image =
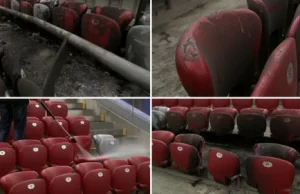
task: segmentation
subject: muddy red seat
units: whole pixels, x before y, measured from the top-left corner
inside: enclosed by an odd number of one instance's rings
[[[133,12],[132,12],[128,10],[120,9],[119,8],[103,6],[104,7],[99,6],[95,6],[91,11],[91,13],[100,14],[110,18],[116,21],[119,25],[122,32],[124,31],[131,22],[133,20],[134,16]]]
[[[1,178],[0,183],[3,190],[5,194],[21,194],[19,193],[26,194],[47,194],[47,187],[46,182],[42,179],[40,179],[38,173],[37,173],[33,171],[24,171],[20,172],[17,172],[9,174]]]
[[[202,153],[203,149],[205,146],[205,142],[204,138],[199,135],[195,134],[182,134],[176,136],[174,142],[170,144],[170,150],[172,161],[172,166],[181,171],[185,173],[192,174],[198,174],[202,169],[203,168],[202,163]]]
[[[48,153],[48,164],[51,166],[67,165],[71,165],[75,162],[73,161],[74,157],[74,148],[72,144],[65,138],[55,137],[57,138],[46,138],[41,140],[43,144],[47,147]]]
[[[11,0],[0,0],[0,6],[7,8],[9,8],[10,10],[11,6]]]
[[[280,101],[279,99],[269,99],[263,98],[265,99],[255,99],[255,103],[257,108],[260,108],[267,109],[270,113],[277,109],[279,105]]]
[[[209,118],[211,110],[210,108],[206,107],[193,107],[186,113],[186,117],[187,129],[193,132],[193,133],[200,134],[200,132],[206,132],[209,126]]]
[[[257,188],[259,192],[263,194],[280,193],[289,190],[293,183],[295,175],[295,169],[294,165],[287,161],[280,159],[272,157],[264,156],[252,156],[246,159],[246,167],[247,183],[251,186]]]
[[[163,106],[163,99],[152,99],[152,107],[159,106]]]
[[[20,12],[25,14],[33,16],[33,7],[32,3],[31,3],[27,1],[21,1],[20,6]]]
[[[18,167],[22,170],[32,170],[37,172],[40,173],[42,169],[46,168],[47,164],[48,154],[46,146],[42,144],[39,140],[18,140],[20,141],[16,141],[12,144],[16,151],[17,157],[17,163]]]
[[[75,136],[88,135],[90,134],[90,121],[85,118],[86,117],[78,116],[68,116],[65,118],[69,125],[69,130],[70,134]]]
[[[147,156],[133,156],[129,158],[128,157],[128,162],[131,166],[132,165],[136,167],[137,170],[138,168],[138,167],[141,163],[150,161],[150,158]]]
[[[213,131],[218,135],[221,135],[230,134],[233,132],[235,124],[235,119],[237,114],[237,110],[235,108],[225,107],[223,108],[216,108],[211,112],[210,117],[210,122],[212,130]]]
[[[253,12],[247,9],[237,9],[233,10],[225,11],[205,17],[199,19],[182,35],[179,41],[176,52],[176,64],[179,77],[185,89],[190,96],[226,96],[231,93],[237,93],[241,91],[240,88],[244,90],[250,86],[254,75],[256,63],[260,46],[261,32],[262,27],[259,17]]]
[[[77,173],[81,176],[82,188],[83,194],[92,194],[99,193],[108,194],[112,192],[110,192],[111,186],[111,174],[109,170],[104,168],[102,164],[97,162],[87,162],[85,163],[77,164],[75,168]]]
[[[53,7],[52,12],[52,24],[56,26],[72,33],[76,34],[80,33],[78,31],[80,22],[80,18],[78,14],[74,10],[64,7]]]
[[[272,136],[284,142],[291,142],[295,141],[295,139],[300,137],[300,131],[298,130],[300,127],[300,110],[298,109],[279,109],[274,111],[271,115],[270,127],[272,135]]]
[[[37,102],[35,101],[30,101],[28,105],[27,106],[27,117],[36,117],[40,119],[41,121],[44,116],[45,116],[46,112],[44,108]]]
[[[270,112],[266,109],[258,108],[247,108],[241,110],[240,113],[237,118],[237,122],[239,133],[240,134],[247,138],[263,137],[266,130],[267,124],[267,118]]]
[[[121,38],[121,34],[120,29],[117,23],[113,20],[105,16],[90,13],[86,13],[82,18],[81,25],[81,36],[85,39],[109,51],[114,52],[118,52],[120,45]]]
[[[46,193],[51,194],[81,194],[81,179],[79,174],[75,173],[71,167],[67,166],[57,166],[55,167],[51,167],[44,169],[41,173],[42,178],[46,181],[48,188],[47,187],[48,192]]]
[[[59,5],[61,7],[65,7],[73,10],[80,16],[78,17],[82,17],[82,15],[86,13],[88,8],[87,4],[78,2],[68,1],[66,1],[64,2]]]
[[[54,114],[54,116],[62,117],[64,118],[68,116],[68,107],[65,102],[61,101],[46,101],[45,103],[48,107],[50,111]],[[48,116],[50,116],[49,114]]]
[[[63,130],[61,126],[67,131],[69,131],[69,125],[67,121],[61,117],[56,117],[56,122],[52,117],[46,116],[48,117],[43,117],[43,119],[42,119],[45,125],[45,131],[48,137],[66,137],[67,135],[65,131]]]
[[[175,137],[173,133],[168,131],[153,131],[152,134],[152,163],[157,166],[165,166],[169,163],[168,162],[170,155],[169,146],[172,141],[173,143],[174,137]]]
[[[260,18],[262,22],[263,29],[262,30],[262,34],[260,54],[261,70],[263,67],[263,65],[268,58],[271,53],[282,40],[286,29],[286,25],[288,13],[288,7],[289,1],[287,0],[247,0],[247,2],[249,9],[255,12]]]
[[[213,99],[212,98],[211,103],[214,108],[229,107],[230,105],[230,99]]]
[[[109,159],[111,160],[107,160],[103,163],[105,168],[109,169],[112,175],[112,188],[113,192],[118,194],[125,193],[132,193],[136,191],[136,169],[133,165],[129,165],[127,161],[128,160],[113,159]]]
[[[282,42],[273,52],[269,58],[266,65],[254,90],[252,94],[253,97],[265,97],[272,96],[272,97],[276,96],[280,97],[281,96],[296,96],[298,87],[298,69],[295,38],[288,38]]]
[[[211,107],[211,100],[209,99],[194,99],[194,106],[197,107]]]
[[[257,155],[264,156],[268,156],[277,158],[281,159],[294,163],[299,155],[299,154],[294,148],[284,145],[273,143],[257,143],[259,144],[255,144],[254,148],[256,156]]]
[[[282,99],[282,104],[283,108],[288,109],[300,109],[300,99]]]
[[[253,105],[253,99],[232,99],[232,104],[234,108],[236,108],[239,113],[242,109],[248,108],[251,108]]]
[[[145,192],[145,194],[150,194],[151,183],[150,182],[150,172],[151,168],[150,161],[147,161],[140,164],[137,169],[137,184],[138,188],[144,190]]]
[[[166,114],[166,119],[168,124],[168,128],[175,133],[177,133],[186,128],[186,113],[188,112],[188,108],[187,107],[183,107],[177,106],[179,107],[171,107],[169,111]]]
[[[44,136],[45,129],[44,124],[43,122],[39,120],[27,119],[25,131],[25,139],[32,139],[39,140],[43,138]]]
[[[194,100],[192,99],[178,99],[178,105],[184,107],[190,108],[194,106]]]
[[[208,153],[208,170],[213,177],[215,181],[226,185],[230,184],[232,178],[235,176],[240,174],[240,161],[238,157],[238,156],[231,152],[225,150],[213,148],[211,148]]]
[[[0,167],[1,165],[0,172],[0,178],[5,175],[14,171],[15,170],[16,160],[16,153],[15,151],[8,143],[0,142]]]
[[[163,102],[164,106],[171,108],[172,107],[178,106],[178,99],[163,99]]]

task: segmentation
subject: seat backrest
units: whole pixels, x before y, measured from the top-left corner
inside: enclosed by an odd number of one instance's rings
[[[40,120],[45,116],[46,112],[45,110],[38,102],[34,101],[30,101],[27,107],[27,117],[36,117],[40,119]]]
[[[190,108],[190,107],[194,106],[194,100],[192,99],[179,99],[178,101],[178,105],[184,107]]]
[[[205,140],[202,136],[195,134],[181,134],[176,136],[174,142],[177,142],[187,144],[192,146],[196,148],[199,153],[201,153],[205,146]]]
[[[152,99],[152,107],[158,106],[162,106],[163,104],[163,99]]]
[[[76,142],[77,143],[73,143],[74,149],[74,154],[78,154],[78,153],[83,150],[80,148],[82,148],[88,152],[90,151],[92,143],[92,139],[89,135],[87,136],[72,136],[75,138]],[[70,138],[70,143],[72,143],[72,141]],[[79,147],[80,146],[82,147]]]
[[[282,99],[282,102],[283,108],[288,109],[300,109],[300,100],[298,99]]]
[[[112,171],[116,168],[120,166],[126,165],[130,165],[129,164],[127,160],[119,159],[110,159],[105,161],[104,160],[104,164],[103,162],[105,168],[110,169],[108,170]]]
[[[60,175],[71,173],[73,173],[73,169],[71,167],[67,166],[54,166],[56,167],[51,167],[44,169],[41,173],[42,177],[46,180],[47,183],[49,183],[56,177]]]
[[[177,72],[184,87],[190,96],[226,96],[235,90],[239,86],[249,86],[254,74],[256,62],[260,46],[261,34],[261,22],[258,16],[253,12],[247,9],[237,9],[217,13],[201,18],[197,21],[181,36],[176,52],[176,58]]]
[[[128,162],[130,165],[134,165],[136,168],[137,170],[139,166],[139,165],[145,162],[150,161],[150,158],[147,156],[133,156],[129,158],[128,157]]]
[[[213,99],[212,98],[211,103],[213,106],[213,108],[225,107],[229,107],[230,105],[230,99]]]
[[[73,10],[77,12],[77,13],[80,17],[87,12],[88,7],[87,4],[78,2],[68,1],[66,1],[62,3],[59,6],[65,7]]]
[[[27,119],[25,131],[25,139],[32,139],[39,140],[43,138],[44,136],[44,132],[45,132],[44,128],[44,124],[43,122],[39,120],[35,120]]]
[[[209,99],[194,99],[194,106],[197,107],[210,107],[211,105],[211,100]]]
[[[278,108],[280,101],[279,99],[255,99],[255,101],[256,107],[261,108],[263,108],[269,110],[271,112],[275,110],[277,108]]]
[[[2,143],[1,141],[0,150],[0,167],[1,165],[0,172],[0,178],[5,175],[9,173],[15,169],[16,161],[17,159],[15,150],[11,147],[10,148],[9,144],[5,145],[7,143]]]
[[[172,141],[173,143],[174,139],[175,135],[171,132],[167,131],[152,131],[152,139],[156,139],[161,141],[165,143],[167,145],[169,145]]]
[[[67,131],[69,131],[69,126],[68,122],[61,117],[56,117],[56,121],[50,117],[45,117],[44,116],[43,121],[45,124],[45,130],[48,137],[66,137],[67,135],[65,131],[63,130],[61,126]],[[58,120],[58,124],[57,122]]]
[[[300,67],[300,5],[297,10],[299,13],[297,13],[295,14],[299,16],[295,16],[295,17],[287,34],[287,37],[290,38],[294,38],[296,42],[297,55],[297,59],[298,65],[297,63],[298,72]]]
[[[178,106],[178,99],[163,99],[163,102],[164,106],[171,108],[172,107]]]
[[[247,108],[249,108],[253,106],[253,99],[232,99],[232,103],[235,108],[239,111],[242,109]]]
[[[253,97],[265,97],[296,96],[298,87],[298,69],[295,38],[288,38],[282,42],[273,52],[269,58],[268,61],[252,94]]]
[[[93,170],[98,169],[102,169],[104,168],[102,164],[97,162],[87,162],[85,163],[81,163],[76,165],[75,170],[76,168],[76,172],[77,172],[81,175],[82,179],[85,177],[86,173],[87,173]]]
[[[68,116],[68,108],[67,104],[62,101],[46,101],[45,103],[49,108],[50,111],[56,116],[62,117],[64,118]],[[50,116],[49,114],[48,116]]]
[[[83,135],[89,135],[90,133],[90,121],[80,116],[79,117],[73,116],[69,117],[66,117],[67,122],[68,120],[69,125],[69,129],[71,134],[76,136]]]

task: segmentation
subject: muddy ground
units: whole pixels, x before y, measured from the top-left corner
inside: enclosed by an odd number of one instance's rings
[[[181,83],[178,77],[176,69],[175,60],[175,52],[178,40],[184,31],[195,22],[198,18],[214,13],[224,10],[228,10],[238,8],[246,8],[247,6],[246,0],[201,0],[205,3],[186,13],[162,25],[157,26],[153,29],[152,42],[153,47],[152,52],[153,58],[152,69],[153,67],[152,74],[153,75],[152,82],[152,92],[153,96],[160,96],[165,97],[169,96],[173,97],[182,96],[188,96]],[[174,7],[177,5],[171,5]],[[156,19],[160,19],[157,16]]]
[[[143,91],[137,86],[129,82],[106,67],[100,64],[96,64],[91,58],[77,51],[72,50],[69,54],[65,65],[63,63],[63,68],[59,78],[56,83],[55,88],[56,96],[75,96],[79,97],[88,96],[149,96],[149,92]],[[44,80],[47,74],[51,62],[59,48],[62,41],[58,40],[51,40],[51,36],[45,34],[45,32],[40,33],[38,29],[32,30],[33,26],[29,27],[24,23],[20,26],[6,20],[0,22],[0,40],[5,43],[6,50],[16,57],[19,61],[21,66],[24,70],[27,77],[35,82],[42,91]]]

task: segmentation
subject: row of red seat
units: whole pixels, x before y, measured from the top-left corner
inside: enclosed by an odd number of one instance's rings
[[[214,109],[210,109],[207,105],[210,105],[209,100],[192,100],[188,99],[180,100],[173,99],[171,100],[164,101],[163,105],[170,102],[179,104],[176,106],[172,106],[166,114],[166,119],[169,129],[176,133],[180,133],[186,130],[199,134],[208,130],[209,126],[209,121],[213,131],[218,135],[232,134],[235,126],[235,120],[237,117],[237,123],[239,134],[249,138],[263,137],[267,127],[267,119],[270,115],[270,129],[273,137],[285,142],[292,142],[296,140],[300,137],[300,124],[298,121],[300,118],[300,100],[298,99],[293,100],[287,99],[282,100],[283,108],[278,108],[279,104],[279,99],[255,99],[256,107],[253,107],[253,99],[232,99],[232,103],[234,107],[230,107],[230,99],[217,100],[211,100]],[[187,108],[180,105],[189,105]],[[196,107],[192,107],[193,101]]]
[[[75,172],[70,166],[60,166],[50,167],[42,170],[40,174],[42,178],[40,178],[38,173],[34,171],[24,171],[11,173],[1,178],[0,183],[5,194],[54,194],[102,194],[115,193],[130,194],[134,192],[138,189],[145,190],[145,193],[150,194],[150,161],[149,157],[141,156],[130,157],[128,160],[113,159],[107,160],[102,164],[97,162],[92,162],[82,163],[75,166]]]
[[[121,43],[121,39],[127,26],[131,23],[134,18],[133,12],[112,7],[101,6],[97,6],[92,9],[90,13],[86,13],[88,9],[88,4],[71,1],[66,1],[62,3],[57,7],[49,7],[45,4],[39,3],[39,0],[24,0],[20,1],[20,5],[11,7],[11,0],[0,0],[0,5],[7,8],[14,9],[23,13],[37,17],[44,17],[50,14],[51,17],[45,18],[49,23],[52,17],[52,24],[53,24],[72,33],[80,35],[83,38],[103,48],[112,52],[118,52]],[[19,2],[13,2],[16,4]],[[44,12],[46,13],[39,13]]]
[[[249,9],[237,9],[224,11],[201,18],[192,25],[189,29],[184,32],[179,41],[176,52],[176,64],[179,77],[184,87],[190,96],[210,96],[247,95],[258,96],[296,96],[298,88],[297,85],[300,55],[299,43],[300,39],[299,32],[300,34],[300,6],[295,13],[295,8],[299,3],[293,0],[247,0]],[[260,77],[253,92],[250,90],[256,72]]]
[[[63,102],[65,101],[52,101],[47,100],[45,103],[53,114],[55,116],[66,118],[68,115],[68,107],[66,103]],[[36,117],[41,120],[42,120],[43,117],[48,116],[49,116],[46,111],[37,101],[33,100],[31,100],[28,105],[27,108],[27,116],[30,117]]]
[[[247,183],[251,186],[257,188],[261,194],[278,193],[290,193],[290,187],[292,186],[295,175],[295,168],[293,164],[295,162],[297,155],[297,151],[290,147],[278,144],[255,144],[255,156],[248,157],[245,162],[246,166]],[[205,146],[205,141],[203,137],[195,134],[183,134],[175,136],[173,133],[166,131],[154,131],[152,134],[152,161],[155,166],[165,167],[170,164],[177,169],[185,173],[192,174],[199,174],[204,170],[203,161],[203,150]],[[236,178],[243,176],[241,173],[241,163],[239,157],[233,153],[225,150],[214,148],[210,148],[207,159],[208,163],[207,169],[214,179],[217,182],[228,185]]]

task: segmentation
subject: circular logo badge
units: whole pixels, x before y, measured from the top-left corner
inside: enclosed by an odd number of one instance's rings
[[[37,123],[32,123],[32,126],[36,127],[37,125]]]
[[[270,162],[268,161],[264,161],[266,162],[263,162],[263,166],[267,168],[270,168],[274,165]]]
[[[290,123],[291,121],[291,119],[287,117],[285,118],[284,119],[285,124],[286,123]]]
[[[68,183],[72,181],[71,177],[67,177],[65,180],[67,181],[65,182],[69,182]]]
[[[28,184],[27,188],[30,190],[34,189],[35,187],[35,185],[33,184]]]
[[[5,155],[5,151],[0,151],[0,156],[4,156]]]
[[[57,108],[61,108],[62,106],[61,105],[57,105]]]
[[[94,25],[98,25],[100,23],[99,19],[96,19],[96,18],[92,20],[92,22]]]
[[[114,141],[110,141],[110,144],[113,145],[116,143]]]
[[[128,169],[127,167],[125,170],[126,173],[129,173],[130,171],[129,167]]]
[[[63,150],[66,149],[66,145],[62,145],[61,147]]]
[[[222,119],[224,117],[222,115],[218,115],[217,118],[218,119]]]
[[[34,106],[37,108],[41,107],[37,104]]]
[[[80,122],[81,124],[85,124],[85,122],[83,121]]]
[[[177,149],[178,151],[182,151],[184,149],[180,146],[178,146]]]
[[[35,147],[33,149],[34,152],[38,152],[39,150],[39,148]]]
[[[223,154],[219,152],[215,155],[219,158],[222,158],[223,156]]]
[[[98,175],[98,177],[103,177],[103,173],[101,172],[99,172]]]
[[[287,80],[288,84],[291,84],[293,81],[293,65],[291,62],[288,67],[287,74]]]

